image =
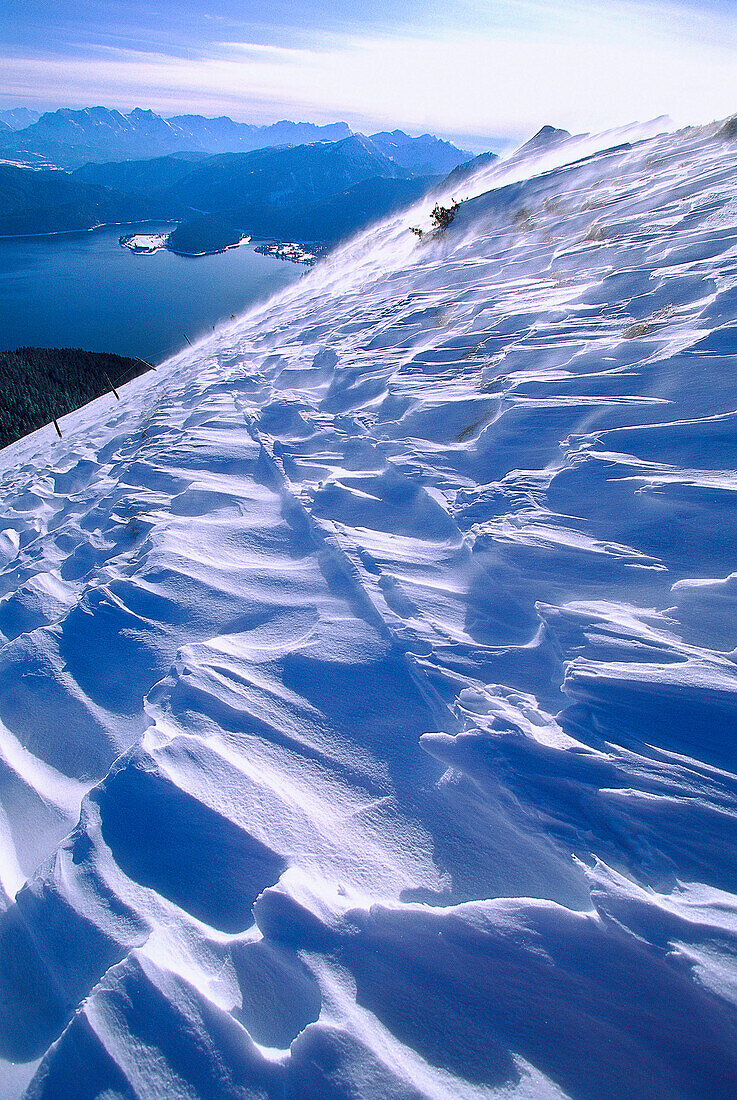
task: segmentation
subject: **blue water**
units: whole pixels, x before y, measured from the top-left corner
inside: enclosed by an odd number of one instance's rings
[[[21,346],[74,346],[140,357],[156,363],[186,345],[185,334],[191,341],[302,276],[306,268],[256,253],[251,243],[211,256],[189,258],[162,250],[152,255],[138,255],[118,245],[121,234],[166,231],[167,225],[105,227],[91,232],[32,238],[0,239],[0,351]]]

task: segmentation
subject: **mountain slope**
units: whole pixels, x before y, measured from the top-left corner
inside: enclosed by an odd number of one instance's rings
[[[32,124],[38,120],[40,116],[39,112],[31,110],[25,107],[18,107],[16,108],[0,110],[0,122],[12,130],[20,130]]]
[[[125,194],[108,188],[78,181],[59,171],[41,171],[0,164],[0,235],[12,235],[84,230],[106,222],[140,221],[162,216],[162,208],[155,200],[142,195]],[[176,208],[169,202],[165,216],[171,216]]]
[[[244,232],[258,237],[334,242],[425,194],[438,177],[419,177],[380,150],[373,138],[354,136],[339,142],[260,150],[244,154],[224,154],[207,159],[192,153],[149,160],[87,165],[72,173],[72,178],[154,198],[161,209],[182,210],[187,203],[212,214],[215,227],[224,216]],[[444,149],[440,149],[440,164],[448,158]]]
[[[435,181],[431,178],[414,178],[368,177],[337,193],[315,200],[295,201],[255,201],[226,212],[228,219],[243,232],[255,237],[306,242],[319,242],[332,245],[393,212],[409,205],[427,192]],[[209,217],[216,226],[221,214],[204,215],[205,222]]]
[[[457,166],[450,171],[446,176],[443,182],[445,187],[452,188],[457,186],[481,170],[491,167],[499,158],[497,154],[490,152],[486,152],[476,156],[472,159]]]
[[[466,163],[472,159],[472,154],[434,136],[426,133],[414,139],[399,129],[389,132],[382,132],[371,135],[370,141],[387,156],[419,176],[445,175],[460,164]]]
[[[737,1089],[737,837],[735,608],[737,343],[735,146],[713,127],[662,135],[647,130],[543,143],[464,181],[468,197],[445,234],[415,237],[408,227],[429,222],[428,200],[352,241],[285,293],[169,363],[65,419],[63,441],[46,427],[0,455],[3,513],[0,621],[1,877],[7,903],[0,919],[0,1048],[6,1097],[191,1096],[294,1098],[732,1097]]]
[[[399,178],[406,175],[403,169],[374,148],[368,140],[358,135],[336,142],[222,155],[195,166],[188,175],[162,192],[162,198],[176,202],[186,202],[204,212],[221,212],[254,202],[266,202],[274,206],[298,202],[303,203],[328,198],[363,180],[378,177]]]
[[[351,157],[355,162],[362,154],[365,160],[374,159],[370,170],[373,178],[445,176],[455,166],[460,173],[475,162],[465,160],[468,156],[447,143],[429,136],[413,139],[398,131],[390,135],[374,135],[370,138],[354,135],[333,144],[329,152],[324,141],[311,153],[307,153],[307,142],[296,152],[293,144],[281,149],[250,152],[236,156],[218,155],[210,158],[204,153],[185,152],[147,159],[87,163],[72,172],[73,178],[123,191],[149,195],[185,180],[198,166],[204,177],[227,173],[232,177],[271,170],[299,172],[301,159],[308,171],[313,163]],[[495,154],[483,154],[476,167],[496,158]],[[182,183],[185,190],[189,189],[189,183]],[[382,138],[398,139],[385,142]]]
[[[148,159],[98,162],[87,163],[71,172],[71,178],[85,183],[108,187],[114,190],[130,193],[151,195],[171,186],[187,176],[198,162],[208,159],[208,155],[200,153],[180,153]]]
[[[426,177],[418,178],[378,151],[370,139],[354,136],[339,142],[223,155],[199,163],[156,196],[159,202],[176,208],[186,202],[210,216],[215,229],[223,218],[242,232],[257,237],[334,242],[426,193],[435,180]]]

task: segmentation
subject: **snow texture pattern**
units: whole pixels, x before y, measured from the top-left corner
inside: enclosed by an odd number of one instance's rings
[[[0,454],[0,881],[0,1095],[9,1098],[320,1098],[730,1098],[737,1095],[737,244],[736,146],[711,127],[666,134],[659,124],[597,137],[546,139],[466,180],[454,224],[418,240],[408,227],[430,228],[427,201],[348,243],[284,293],[158,369],[64,419],[61,441],[48,426]]]

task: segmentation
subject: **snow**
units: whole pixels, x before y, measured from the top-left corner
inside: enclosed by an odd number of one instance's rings
[[[317,262],[317,255],[307,250],[297,243],[291,242],[281,242],[270,244],[263,244],[256,247],[254,251],[277,258],[310,266]]]
[[[594,138],[551,133],[466,180],[462,205],[447,232],[416,238],[409,226],[429,227],[430,203],[398,214],[343,246],[286,291],[152,372],[64,418],[62,440],[49,425],[0,454],[0,791],[0,1094],[9,1097],[539,1098],[734,1097],[737,1087],[737,782],[735,775],[737,540],[737,214],[733,144],[714,126],[673,132],[662,121]]]
[[[120,244],[129,249],[135,253],[144,254],[152,254],[166,247],[169,235],[168,233],[150,234],[139,234],[129,235],[120,237]]]
[[[170,233],[144,234],[140,233],[120,237],[119,242],[123,247],[127,248],[136,254],[153,254],[168,247]],[[239,241],[227,246],[219,251],[223,251],[249,243],[252,238],[248,235],[243,235]],[[209,253],[185,253],[185,255],[205,255]]]

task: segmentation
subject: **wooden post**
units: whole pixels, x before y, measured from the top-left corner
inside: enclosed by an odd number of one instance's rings
[[[114,395],[117,401],[119,400],[119,396],[117,392],[110,379],[106,373],[103,374],[107,382],[110,389]]]

